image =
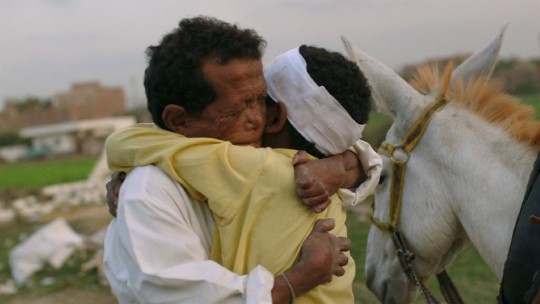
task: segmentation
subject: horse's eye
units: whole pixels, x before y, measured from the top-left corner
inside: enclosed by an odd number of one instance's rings
[[[386,174],[384,174],[384,172],[382,173],[381,174],[378,184],[379,185],[383,184],[385,179],[386,179]]]

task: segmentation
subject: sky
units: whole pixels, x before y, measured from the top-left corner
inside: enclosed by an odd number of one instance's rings
[[[540,0],[325,0],[0,0],[0,112],[6,99],[33,96],[47,99],[57,93],[69,91],[72,84],[98,80],[104,86],[123,86],[130,107],[144,103],[143,74],[146,65],[145,48],[158,43],[163,35],[172,30],[182,18],[209,15],[245,28],[255,29],[268,43],[263,63],[285,51],[303,44],[313,45],[344,53],[340,36],[344,35],[359,49],[396,70],[407,64],[420,62],[426,59],[475,52],[493,39],[504,22],[509,22],[500,56],[504,58],[514,57],[527,59],[540,57]]]

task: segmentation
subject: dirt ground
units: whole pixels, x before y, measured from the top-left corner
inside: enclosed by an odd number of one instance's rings
[[[73,289],[67,289],[45,296],[34,297],[21,295],[10,300],[5,304],[99,304],[114,304],[118,303],[112,294],[107,290],[92,291]]]
[[[66,219],[71,226],[79,233],[87,235],[90,235],[102,229],[106,228],[112,219],[112,217],[108,211],[108,207],[104,204],[100,204],[98,205],[90,205],[77,207],[66,211],[60,211],[53,213],[42,219],[43,222],[48,222],[58,217],[62,217]]]

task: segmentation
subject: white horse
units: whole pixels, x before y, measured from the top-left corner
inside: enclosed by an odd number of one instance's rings
[[[421,281],[444,270],[461,250],[472,243],[488,266],[500,280],[511,239],[513,229],[540,144],[540,124],[531,120],[535,112],[532,108],[521,104],[515,99],[499,91],[487,82],[497,57],[505,26],[494,41],[481,51],[472,56],[451,73],[450,67],[441,77],[436,69],[423,69],[416,81],[415,89],[387,67],[364,54],[344,40],[351,59],[355,60],[371,84],[377,108],[394,117],[394,122],[387,134],[385,141],[392,145],[399,144],[422,111],[442,94],[449,102],[444,108],[435,113],[429,126],[413,151],[406,155],[399,149],[394,152],[394,158],[407,159],[404,180],[399,227],[411,251],[415,254],[414,267]],[[372,225],[369,232],[366,261],[366,278],[368,287],[383,303],[406,303],[413,300],[416,288],[404,274],[398,260],[395,247],[388,233]],[[389,222],[389,192],[392,171],[391,158],[383,155],[383,172],[375,194],[374,217],[383,222]]]

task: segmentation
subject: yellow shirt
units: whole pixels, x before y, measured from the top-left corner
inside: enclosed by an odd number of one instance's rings
[[[316,220],[322,218],[334,218],[336,225],[332,233],[338,236],[347,237],[345,222],[346,216],[338,197],[334,196],[329,207],[323,213],[314,213],[311,208],[303,204],[295,193],[294,172],[291,160],[296,151],[287,149],[257,148],[233,145],[229,142],[208,138],[188,138],[159,128],[151,124],[141,124],[116,132],[107,138],[106,147],[109,167],[114,171],[129,171],[132,167],[153,164],[163,169],[186,189],[193,198],[200,201],[207,201],[216,221],[216,228],[210,257],[235,273],[243,274],[260,264],[274,274],[278,274],[290,268],[298,258],[302,244],[312,230]],[[353,303],[352,286],[355,270],[354,260],[350,256],[345,276],[333,278],[332,282],[321,285],[297,299],[299,303]]]

